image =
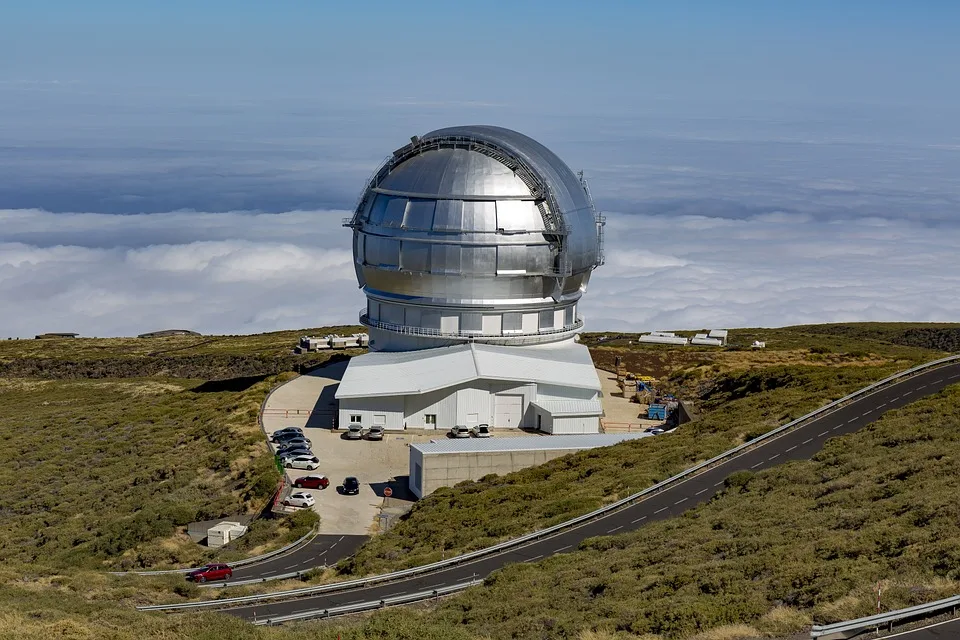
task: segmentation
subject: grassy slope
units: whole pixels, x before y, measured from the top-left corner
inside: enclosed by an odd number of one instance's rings
[[[432,616],[431,625],[466,625],[473,634],[495,637],[571,638],[584,629],[656,634],[677,639],[717,626],[748,623],[763,634],[794,631],[809,621],[830,622],[868,614],[874,609],[876,581],[884,581],[884,608],[893,609],[952,595],[960,590],[960,503],[960,386],[954,385],[943,393],[891,414],[856,434],[831,440],[814,460],[794,462],[755,474],[744,472],[732,476],[723,495],[679,518],[649,525],[631,534],[587,540],[579,553],[555,557],[534,565],[514,565],[493,576],[486,586],[440,606]]]
[[[485,547],[500,540],[563,521],[630,494],[828,402],[904,367],[903,363],[880,366],[819,367],[815,366],[770,367],[720,376],[700,405],[705,414],[698,420],[666,436],[625,443],[609,448],[587,451],[558,459],[541,466],[439,490],[421,502],[389,532],[368,542],[344,571],[358,574],[390,570],[436,560],[452,554]]]
[[[288,354],[303,335],[351,334],[362,331],[362,326],[340,326],[233,336],[175,336],[160,338],[101,338],[0,340],[0,362],[26,358],[76,361],[105,358],[142,358],[169,355],[187,356],[208,355],[280,356]]]
[[[0,379],[0,479],[5,517],[0,525],[0,557],[6,561],[43,562],[58,566],[93,566],[102,563],[142,566],[168,562],[192,562],[199,558],[201,548],[183,538],[169,538],[175,527],[193,521],[233,514],[261,506],[276,486],[279,477],[268,456],[256,420],[259,405],[273,380],[266,380],[240,392],[200,393],[191,390],[201,381],[141,379],[68,381]]]

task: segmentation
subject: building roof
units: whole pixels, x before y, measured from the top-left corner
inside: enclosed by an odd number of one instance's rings
[[[543,384],[600,390],[600,383],[587,347],[571,342],[566,343],[525,346],[500,346],[475,343],[406,352],[375,352],[352,358],[336,392],[337,399],[420,394],[480,379]]]
[[[728,330],[722,330],[714,329],[709,331],[709,337],[716,338],[724,338],[728,337]]]
[[[611,434],[559,435],[548,436],[475,438],[465,439],[442,438],[426,443],[415,443],[410,445],[411,449],[415,449],[426,455],[450,453],[536,451],[541,450],[577,450],[609,446],[625,441],[651,437],[650,433],[619,433]]]
[[[532,403],[545,411],[554,417],[581,416],[599,416],[603,414],[601,402],[598,398],[593,400],[546,400],[536,399]]]

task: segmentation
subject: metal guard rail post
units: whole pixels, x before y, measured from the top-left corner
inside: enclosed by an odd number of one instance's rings
[[[317,535],[317,529],[314,527],[303,536],[297,540],[279,549],[255,557],[244,559],[229,563],[231,567],[237,567],[257,563],[286,553],[296,548]],[[136,575],[145,576],[158,575],[183,574],[195,570],[195,568],[186,568],[180,569],[150,571],[109,572],[110,575],[122,576],[125,575]]]
[[[588,513],[550,527],[482,549],[437,562],[394,572],[329,584],[271,593],[190,603],[142,606],[136,608],[142,611],[177,610],[194,609],[319,594],[334,591],[338,591],[406,578],[455,566],[478,558],[507,550],[612,513],[623,507],[688,479],[700,472],[717,464],[735,458],[746,451],[754,448],[813,418],[818,418],[852,399],[867,395],[889,383],[940,365],[960,360],[960,355],[954,355],[919,365],[890,376],[821,407],[749,441],[627,497]]]
[[[829,638],[835,634],[839,634],[835,637],[849,637],[843,634],[851,632],[860,632],[876,627],[889,626],[898,621],[910,618],[925,617],[942,612],[947,609],[956,609],[960,604],[960,596],[954,596],[948,598],[925,604],[866,617],[827,625],[814,625],[810,633],[811,638]]]
[[[483,579],[476,579],[470,581],[436,589],[409,594],[405,594],[388,598],[322,609],[318,609],[258,620],[254,620],[253,624],[259,626],[281,624],[287,622],[305,620],[315,618],[329,618],[399,605],[434,599],[462,591],[482,583]]]

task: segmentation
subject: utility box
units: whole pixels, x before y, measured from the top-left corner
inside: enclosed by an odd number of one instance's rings
[[[214,548],[219,548],[244,535],[247,531],[247,527],[237,522],[222,522],[207,530],[207,546]]]
[[[652,404],[648,406],[647,418],[653,420],[666,420],[666,413],[667,409],[665,404]]]

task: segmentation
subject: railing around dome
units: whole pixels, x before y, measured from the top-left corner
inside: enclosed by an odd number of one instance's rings
[[[404,335],[463,340],[519,340],[574,332],[582,329],[584,323],[582,317],[578,317],[574,324],[560,328],[540,330],[536,333],[508,333],[486,334],[478,332],[446,331],[439,329],[420,327],[415,327],[372,319],[368,316],[366,308],[359,311],[359,320],[362,325]]]

